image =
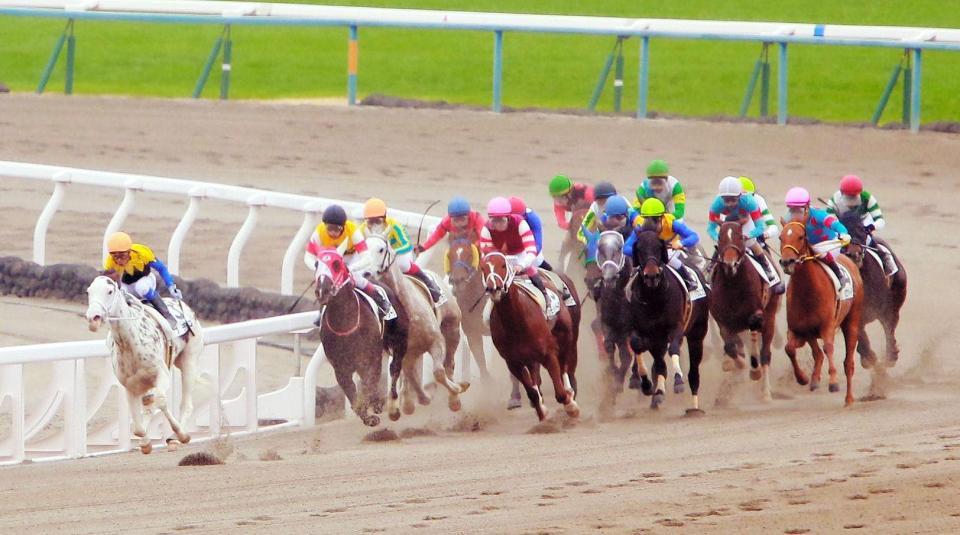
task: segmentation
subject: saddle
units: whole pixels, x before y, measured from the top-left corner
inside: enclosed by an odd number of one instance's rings
[[[392,307],[387,311],[382,311],[372,297],[371,297],[359,289],[354,288],[355,294],[361,298],[360,301],[365,302],[370,307],[374,314],[379,320],[378,322],[379,332],[382,338],[385,326],[385,321],[397,317],[395,311]]]
[[[433,302],[433,299],[428,287],[422,281],[411,275],[404,275],[408,281],[412,282],[426,297],[428,301],[432,303],[434,308],[438,308],[445,304],[448,300],[445,292],[442,291],[443,286],[440,285],[437,275],[431,271],[421,268],[424,273],[433,280],[433,281],[441,290],[440,298],[437,302]]]
[[[888,273],[882,258],[880,256],[875,250],[869,248],[865,248],[866,254],[872,257],[882,269],[885,275],[889,278],[895,276],[899,271],[899,267],[895,265],[893,271]],[[874,242],[874,246],[889,255],[894,256],[892,252],[886,247],[878,243]]]
[[[696,289],[692,291],[686,286],[686,283],[680,273],[669,265],[665,265],[665,267],[676,279],[680,284],[681,288],[685,290],[688,299],[691,303],[700,299],[706,297],[705,282],[699,278],[694,270],[688,266],[684,265],[682,267],[693,277],[697,279],[699,283]]]
[[[514,278],[514,283],[525,293],[533,299],[538,305],[547,320],[554,320],[559,313],[560,307],[560,299],[555,291],[548,287],[546,293],[550,302],[544,301],[544,295],[533,284],[528,278],[522,277]]]
[[[556,289],[558,289],[565,305],[568,306],[575,306],[578,304],[564,281],[557,273],[541,268],[537,268],[541,277],[551,282]]]
[[[847,284],[841,287],[839,280],[829,265],[820,260],[817,260],[817,264],[821,267],[830,279],[833,284],[838,301],[840,301],[852,299],[854,294],[852,278],[849,271],[842,263],[837,262],[838,267],[846,274]]]
[[[164,336],[165,350],[165,363],[168,368],[172,365],[173,355],[179,353],[185,343],[183,336],[188,333],[189,329],[192,324],[185,316],[181,308],[177,305],[175,300],[168,298],[163,298],[169,311],[178,324],[175,330],[171,328],[168,320],[164,317],[152,306],[149,303],[141,302],[135,297],[128,293],[128,300],[139,302],[146,314],[156,322]]]
[[[775,269],[771,269],[774,275],[774,279],[768,279],[767,275],[765,271],[753,254],[748,253],[744,256],[749,259],[750,263],[760,275],[763,280],[767,281],[769,287],[771,287],[780,282],[781,282],[781,278]],[[773,266],[771,259],[767,259]]]

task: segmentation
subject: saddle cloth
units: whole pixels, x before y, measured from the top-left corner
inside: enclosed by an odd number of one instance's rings
[[[354,292],[359,296],[361,301],[366,303],[371,309],[375,316],[379,319],[378,323],[380,335],[383,336],[384,326],[384,321],[396,318],[397,316],[394,308],[392,307],[387,311],[381,311],[374,299],[359,289],[354,288]]]
[[[145,313],[153,319],[160,327],[165,339],[165,362],[168,369],[173,363],[173,356],[180,353],[184,346],[185,342],[182,337],[188,332],[192,322],[187,319],[175,300],[171,298],[164,298],[164,301],[169,311],[174,318],[177,324],[176,328],[172,329],[168,321],[151,305],[147,303],[141,303]],[[134,301],[138,301],[136,297],[128,294],[128,302]]]
[[[514,284],[516,284],[537,303],[547,320],[555,319],[560,309],[560,299],[554,291],[548,288],[546,293],[550,302],[545,302],[543,295],[533,284],[529,279],[519,277],[514,279]]]
[[[840,282],[830,267],[823,261],[817,260],[817,262],[826,273],[832,282],[837,296],[838,300],[845,300],[852,299],[854,294],[853,290],[852,279],[849,272],[843,264],[839,262],[837,262],[838,267],[846,274],[847,283],[841,289]]]
[[[774,285],[782,281],[775,269],[772,270],[774,275],[774,279],[768,279],[765,271],[758,261],[750,254],[745,255],[753,266],[755,270],[759,273],[763,280],[767,281],[768,285],[772,287]],[[770,261],[768,258],[768,262]]]
[[[673,275],[677,280],[682,288],[686,289],[686,293],[688,297],[689,301],[693,302],[705,297],[706,296],[705,283],[697,276],[696,272],[689,267],[684,265],[683,269],[687,270],[693,277],[697,279],[699,283],[697,288],[692,291],[687,288],[685,282],[679,272],[670,266],[668,264],[666,267]]]
[[[431,271],[421,268],[421,271],[425,273],[441,290],[440,297],[438,301],[434,303],[428,287],[422,281],[411,275],[405,275],[405,277],[415,285],[420,291],[424,293],[428,300],[433,304],[434,308],[438,308],[447,302],[448,298],[436,274]]]

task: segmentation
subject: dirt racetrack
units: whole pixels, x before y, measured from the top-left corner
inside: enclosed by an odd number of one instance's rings
[[[201,445],[145,456],[136,453],[2,469],[0,480],[0,532],[146,533],[283,532],[714,533],[944,533],[960,531],[960,419],[957,415],[957,279],[960,261],[955,240],[959,137],[945,134],[895,132],[824,126],[774,126],[519,114],[264,104],[0,95],[0,159],[183,177],[354,200],[377,194],[401,209],[421,210],[432,201],[461,193],[480,205],[495,193],[520,194],[546,219],[551,217],[545,181],[558,171],[591,180],[609,179],[625,191],[633,190],[650,158],[665,157],[688,190],[688,221],[703,235],[707,203],[724,174],[753,176],[779,216],[786,188],[801,183],[822,197],[831,193],[840,175],[859,172],[879,199],[889,223],[884,233],[908,267],[911,289],[898,331],[903,354],[883,387],[888,398],[843,409],[842,394],[810,393],[791,383],[782,346],[774,349],[775,402],[758,402],[756,384],[744,381],[731,408],[715,409],[712,403],[722,376],[720,348],[708,340],[702,395],[707,416],[690,420],[682,415],[688,396],[669,395],[665,408],[654,413],[632,392],[621,397],[616,418],[600,419],[595,410],[599,365],[591,343],[581,343],[582,421],[569,423],[560,416],[539,427],[530,408],[505,412],[506,371],[496,357],[489,360],[499,384],[476,383],[464,397],[464,413],[449,414],[442,400],[388,427],[404,437],[397,441],[364,442],[367,431],[356,420],[325,424],[311,432],[278,433],[244,440],[227,439],[213,449],[227,458],[222,466],[176,467],[183,454],[212,448]],[[101,234],[120,196],[72,186],[48,239],[48,260],[96,263]],[[226,248],[245,216],[245,209],[207,202],[182,254],[184,275],[224,281]],[[51,188],[0,177],[0,255],[30,256],[33,224]],[[43,308],[24,314],[34,303],[7,297],[0,304],[0,344],[89,338],[83,321]],[[240,283],[276,290],[282,253],[300,222],[300,216],[267,211],[244,254]],[[126,227],[161,251],[186,205],[182,200],[143,197]],[[872,377],[857,365],[857,396],[867,393]],[[546,250],[555,255],[561,237],[550,223]],[[36,325],[53,317],[60,321],[56,330]]]

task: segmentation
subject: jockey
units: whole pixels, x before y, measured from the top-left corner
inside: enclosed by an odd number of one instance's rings
[[[677,179],[669,174],[667,163],[663,160],[658,159],[652,161],[646,169],[647,179],[636,189],[636,196],[633,205],[636,210],[640,209],[644,201],[649,198],[657,198],[664,204],[668,214],[672,214],[674,218],[683,222],[685,211],[686,198],[683,187]]]
[[[501,197],[496,197],[489,202],[487,209],[489,219],[482,232],[479,245],[482,253],[498,252],[510,256],[516,256],[518,261],[517,270],[526,275],[533,284],[543,295],[546,303],[550,303],[544,284],[534,265],[537,256],[535,238],[528,224],[519,216],[513,213],[508,199]]]
[[[467,200],[461,197],[455,197],[448,203],[448,212],[423,244],[416,246],[415,250],[419,255],[432,247],[449,232],[451,240],[458,239],[466,239],[473,243],[477,242],[486,222],[482,214],[471,209]]]
[[[521,217],[528,225],[533,233],[535,239],[537,252],[536,267],[542,268],[553,272],[552,266],[544,259],[542,252],[543,244],[543,227],[541,218],[532,209],[528,208],[523,200],[515,195],[509,198],[512,213]]]
[[[662,201],[655,198],[651,198],[644,201],[641,207],[639,216],[635,219],[633,232],[624,245],[624,254],[629,255],[634,261],[634,266],[640,266],[638,259],[634,257],[634,248],[638,233],[647,230],[653,230],[667,246],[667,263],[679,273],[690,291],[696,290],[699,285],[695,276],[682,266],[681,251],[685,248],[694,248],[699,242],[699,235],[672,214],[666,213],[666,208]]]
[[[777,280],[777,275],[764,253],[761,245],[758,240],[764,236],[766,225],[763,220],[761,211],[754,195],[744,195],[742,182],[738,177],[727,176],[721,182],[719,188],[719,194],[711,205],[709,212],[708,234],[715,242],[719,240],[718,232],[720,224],[730,216],[735,216],[741,221],[743,234],[746,239],[745,244],[766,273],[768,281]],[[771,287],[774,294],[781,294],[785,291],[784,284],[780,281]]]
[[[596,261],[597,247],[599,236],[603,231],[615,231],[620,233],[626,242],[633,232],[638,215],[630,209],[629,202],[623,197],[618,195],[610,198],[606,203],[602,214],[598,221],[598,230],[592,231],[582,223],[580,232],[584,237],[586,245],[586,264]]]
[[[348,220],[345,210],[340,205],[331,205],[324,210],[321,220],[307,245],[303,260],[309,269],[316,271],[318,261],[317,257],[321,249],[325,247],[335,247],[343,257],[344,261],[351,273],[355,287],[373,299],[381,310],[386,313],[392,310],[392,306],[384,290],[363,276],[363,270],[366,266],[364,253],[368,250],[362,233],[355,223]]]
[[[590,231],[594,231],[602,227],[602,220],[606,205],[610,199],[616,198],[620,198],[626,201],[626,198],[618,195],[615,186],[609,182],[600,182],[594,188],[594,201],[591,205],[583,220],[581,229],[579,231],[577,237],[580,242],[586,244],[587,240],[583,230],[585,228]]]
[[[755,200],[761,212],[762,220],[765,224],[762,238],[765,240],[775,238],[779,235],[780,229],[779,224],[770,211],[764,198],[756,192],[755,184],[751,179],[745,176],[740,176],[739,179],[742,185],[744,195],[752,196]]]
[[[436,284],[416,263],[413,258],[413,246],[403,226],[393,218],[387,216],[387,207],[384,201],[378,198],[371,198],[364,204],[363,211],[364,223],[360,226],[364,236],[374,233],[384,236],[396,253],[396,263],[403,273],[415,277],[427,286],[434,304],[439,303],[443,295],[441,290]]]
[[[152,305],[169,323],[171,328],[176,330],[177,322],[160,296],[157,290],[157,280],[154,271],[158,272],[164,281],[171,297],[178,300],[183,299],[181,293],[164,263],[157,259],[151,249],[145,245],[132,243],[131,237],[123,232],[115,232],[108,238],[107,245],[108,254],[103,261],[103,270],[121,273],[120,287],[139,299]]]
[[[549,191],[554,201],[554,211],[556,220],[559,227],[563,230],[569,229],[569,221],[566,214],[581,209],[589,209],[594,199],[593,188],[585,184],[572,182],[569,178],[563,175],[557,175],[549,182]]]
[[[836,261],[839,249],[849,243],[851,238],[843,224],[835,216],[822,209],[816,208],[810,206],[811,197],[808,191],[801,187],[792,187],[786,195],[785,202],[788,208],[788,221],[793,222],[800,222],[805,225],[806,233],[806,239],[816,255],[830,267],[843,287],[850,281],[840,269]],[[838,240],[842,243],[838,245],[831,240]]]
[[[847,175],[842,178],[839,190],[827,201],[827,211],[841,218],[847,212],[854,211],[858,214],[869,236],[867,246],[874,242],[883,246],[876,248],[881,257],[887,273],[891,273],[897,270],[895,260],[886,243],[881,239],[873,234],[876,230],[882,230],[885,226],[885,220],[876,198],[869,192],[863,189],[863,184],[861,178],[855,175]]]

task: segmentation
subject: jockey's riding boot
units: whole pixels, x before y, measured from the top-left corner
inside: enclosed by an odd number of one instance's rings
[[[177,323],[163,300],[158,293],[154,293],[153,297],[148,302],[167,320],[170,325],[171,329],[176,329]]]
[[[390,310],[391,304],[385,294],[380,292],[377,286],[373,283],[368,283],[366,287],[360,291],[371,297],[384,315]]]
[[[764,270],[768,281],[776,280],[778,277],[773,267],[768,260],[765,254],[754,255],[755,258]],[[781,279],[775,284],[771,286],[772,293],[777,295],[785,293],[785,287]]]
[[[544,303],[549,306],[550,301],[547,295],[547,291],[541,277],[538,273],[533,273],[535,274],[529,276],[529,279],[534,286],[543,294],[544,299]]]
[[[882,259],[885,274],[888,275],[896,271],[897,269],[896,263],[892,253],[882,247],[878,247],[877,249]]]
[[[436,304],[440,301],[442,295],[442,291],[436,284],[431,277],[426,274],[423,270],[419,270],[418,272],[412,275],[425,284],[430,292],[432,301]]]
[[[538,267],[548,271],[554,271],[553,267],[545,260],[544,259]]]
[[[828,265],[837,277],[840,283],[841,288],[845,287],[848,284],[849,280],[845,273],[840,268],[839,264],[835,261],[827,261]]]
[[[688,291],[692,292],[696,290],[699,286],[698,280],[694,274],[684,266],[680,267],[679,271],[687,287]]]

